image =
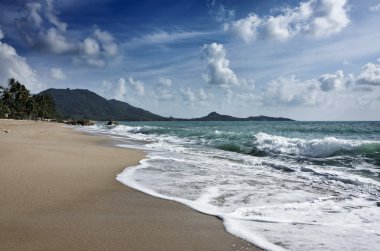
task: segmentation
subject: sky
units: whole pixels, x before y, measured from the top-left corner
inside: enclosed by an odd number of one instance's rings
[[[262,115],[287,117],[298,120],[380,120],[380,0],[220,0],[78,0],[0,0],[0,83],[4,86],[9,78],[16,78],[34,93],[50,88],[88,89],[108,99],[117,99],[161,115],[188,118],[203,116],[213,111],[224,114],[242,117]]]

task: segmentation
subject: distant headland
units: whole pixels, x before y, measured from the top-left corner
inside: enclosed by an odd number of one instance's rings
[[[113,99],[108,100],[95,93],[85,89],[54,89],[50,88],[40,93],[40,95],[50,95],[53,99],[58,113],[64,117],[76,119],[85,119],[105,121],[106,120],[133,121],[293,121],[292,119],[279,117],[257,116],[252,116],[245,118],[240,118],[227,115],[223,115],[213,112],[204,117],[187,119],[170,117],[164,117],[150,112],[141,108],[136,107],[124,102]]]

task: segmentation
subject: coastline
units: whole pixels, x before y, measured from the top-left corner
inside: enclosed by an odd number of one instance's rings
[[[259,250],[252,245],[226,232],[221,220],[197,212],[181,204],[149,196],[126,186],[116,181],[115,177],[124,170],[126,166],[133,166],[146,156],[139,150],[109,147],[110,139],[106,137],[87,135],[53,123],[26,121],[0,120],[0,189],[1,193],[0,202],[0,249],[10,250],[163,250]]]

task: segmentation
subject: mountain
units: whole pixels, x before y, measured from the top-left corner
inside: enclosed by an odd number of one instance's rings
[[[39,94],[50,94],[54,99],[56,107],[58,113],[65,117],[68,117],[76,119],[107,120],[138,121],[161,121],[168,120],[167,118],[157,115],[143,109],[132,106],[127,103],[115,100],[114,99],[108,100],[91,91],[83,89],[47,89]]]
[[[114,99],[108,100],[91,91],[84,89],[54,89],[50,88],[40,93],[41,94],[49,94],[53,97],[57,111],[61,116],[76,119],[85,119],[105,121],[107,120],[130,121],[292,121],[291,119],[262,116],[243,118],[239,118],[227,115],[222,115],[215,112],[212,112],[206,116],[198,118],[188,119],[168,118],[157,115],[143,109],[131,105],[125,102],[119,101]]]
[[[206,116],[198,118],[191,119],[191,120],[198,121],[241,121],[241,119],[232,116],[226,115],[222,115],[215,112],[211,112]]]
[[[292,119],[286,118],[278,117],[258,116],[252,116],[245,118],[240,118],[227,115],[222,115],[215,112],[212,112],[206,116],[199,118],[190,119],[190,120],[195,121],[293,121]]]

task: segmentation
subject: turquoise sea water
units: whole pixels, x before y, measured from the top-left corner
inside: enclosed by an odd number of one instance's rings
[[[121,182],[151,195],[180,202],[202,212],[220,217],[223,221],[227,231],[266,249],[275,250],[289,249],[294,250],[376,250],[380,245],[380,207],[376,206],[380,199],[380,122],[144,122],[125,122],[114,128],[108,129],[101,123],[85,130],[95,133],[105,134],[123,139],[125,143],[119,146],[144,149],[148,154],[148,158],[135,167],[127,169],[116,178]]]

